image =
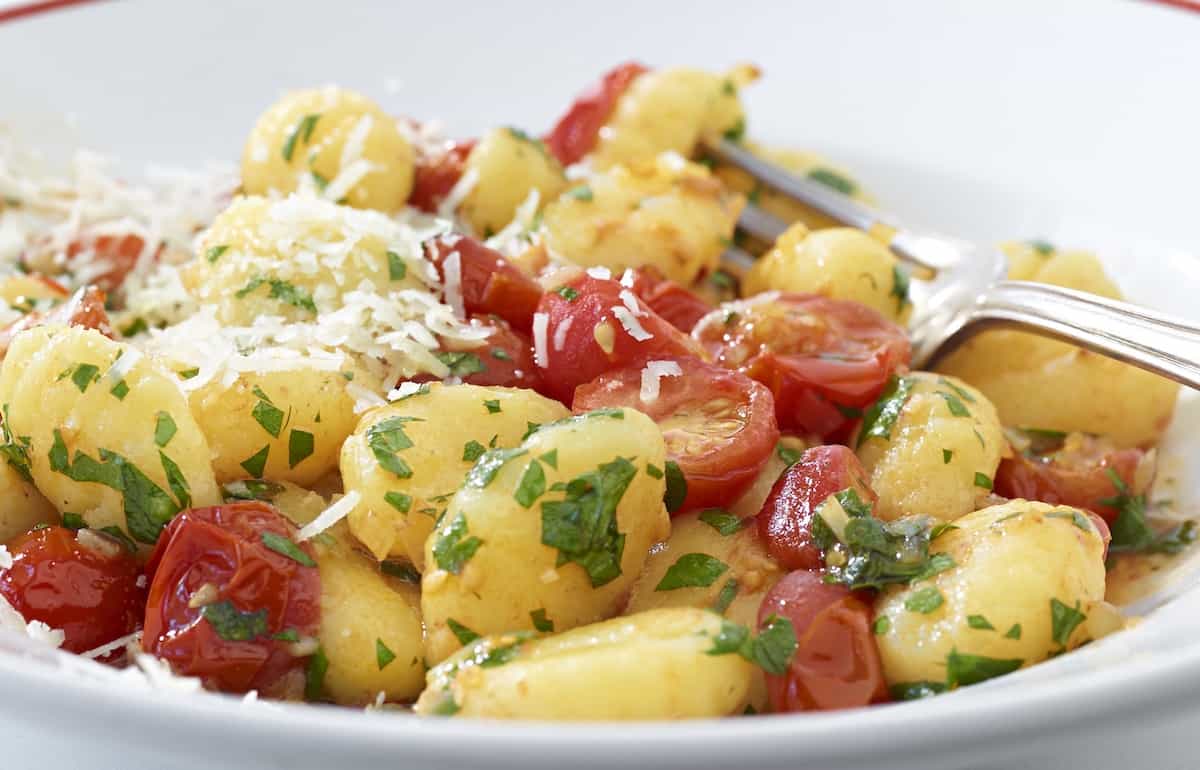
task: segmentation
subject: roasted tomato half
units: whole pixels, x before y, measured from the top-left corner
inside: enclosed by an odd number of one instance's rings
[[[430,213],[435,213],[442,202],[463,175],[467,158],[476,144],[475,140],[448,142],[436,152],[418,155],[415,163],[414,186],[407,202],[411,206]]]
[[[871,629],[872,611],[870,603],[843,586],[825,583],[819,573],[802,570],[790,573],[768,591],[758,611],[760,628],[773,616],[788,618],[795,629],[798,645],[786,675],[766,675],[769,700],[775,712],[788,712],[844,709],[885,702],[889,699],[878,649]]]
[[[440,278],[446,286],[445,300],[453,306],[460,299],[464,307],[454,309],[470,314],[488,314],[498,316],[520,331],[529,334],[533,315],[542,296],[541,286],[512,264],[499,252],[470,237],[453,234],[431,239],[425,243],[426,256],[437,268]]]
[[[53,526],[32,531],[13,540],[7,546],[13,560],[12,567],[0,571],[0,594],[28,621],[40,621],[65,633],[64,649],[77,653],[89,651],[133,632],[140,625],[147,592],[137,584],[141,571],[132,554],[116,540],[88,529],[78,533],[63,527]]]
[[[604,75],[600,81],[581,94],[544,139],[545,143],[552,154],[565,166],[578,162],[595,147],[601,130],[615,109],[620,97],[637,77],[649,70],[638,62],[628,62],[618,66]]]
[[[654,419],[662,430],[669,461],[676,462],[687,484],[686,496],[676,512],[728,505],[745,491],[765,465],[779,438],[771,395],[766,388],[744,376],[692,358],[650,362],[643,366],[612,371],[576,389],[572,408],[579,413],[607,406],[626,406],[639,410]]]
[[[302,689],[306,656],[314,651],[319,626],[320,581],[311,546],[295,542],[296,528],[273,507],[263,502],[250,501],[185,511],[174,518],[163,531],[146,567],[151,579],[142,644],[146,651],[168,662],[177,674],[199,677],[208,688],[228,692],[245,692],[253,689],[272,697],[295,697]]]
[[[654,271],[650,269],[636,270],[633,288],[634,293],[653,310],[674,326],[688,334],[702,318],[713,310],[713,306],[695,293],[672,281],[662,278]]]
[[[436,354],[450,369],[450,376],[460,378],[464,383],[482,386],[515,387],[539,390],[542,384],[539,371],[534,362],[531,342],[528,336],[512,329],[508,323],[498,317],[474,316],[471,318],[492,329],[492,333],[481,346],[458,348],[447,347]],[[421,375],[410,379],[415,382],[437,381],[436,377],[429,375]]]
[[[757,516],[759,532],[771,555],[782,567],[791,570],[818,570],[824,568],[824,555],[814,541],[812,531],[813,518],[817,510],[830,496],[847,489],[852,489],[863,503],[873,505],[878,498],[866,481],[867,475],[853,451],[841,445],[812,447],[804,452],[799,461],[784,471],[776,481]]]
[[[63,324],[95,329],[111,339],[115,336],[105,309],[106,294],[92,285],[78,290],[65,302],[44,312],[33,311],[0,330],[0,359],[4,356],[14,337],[20,332],[30,328],[46,325]]]
[[[546,359],[538,362],[547,393],[566,403],[571,403],[576,386],[590,382],[606,371],[641,365],[650,360],[705,356],[696,343],[653,311],[628,288],[613,280],[583,274],[543,295],[537,311],[546,325],[544,331],[534,328],[535,353],[541,335]]]
[[[137,234],[128,233],[123,235],[115,234],[106,234],[83,237],[70,243],[66,252],[68,263],[76,259],[82,254],[91,252],[93,261],[107,265],[107,270],[91,278],[90,282],[106,293],[116,292],[122,285],[126,277],[136,266],[146,246],[145,240]],[[164,249],[160,244],[152,255],[151,259],[157,259]]]
[[[768,386],[774,395],[779,425],[783,430],[817,435],[825,439],[843,439],[860,412],[880,395],[893,371],[907,367],[912,352],[905,331],[873,310],[858,303],[814,295],[769,292],[747,300],[726,303],[702,319],[692,331],[692,336],[705,347],[717,364],[740,371]]]
[[[1136,448],[1118,449],[1110,440],[1087,434],[1037,430],[1009,431],[1014,450],[1013,456],[1002,459],[994,480],[994,492],[1005,497],[1027,499],[1082,508],[1095,512],[1109,524],[1114,523],[1119,512],[1111,503],[1120,492],[1113,480],[1114,474],[1133,494],[1142,494],[1150,485],[1154,476],[1154,456]]]

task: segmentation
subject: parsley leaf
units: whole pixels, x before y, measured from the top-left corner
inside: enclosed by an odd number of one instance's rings
[[[263,474],[268,457],[270,447],[268,443],[253,455],[240,463],[241,467],[254,478],[261,478]]]
[[[959,653],[953,648],[947,657],[947,685],[950,687],[971,685],[1016,671],[1024,663],[1023,659],[1000,659]]]
[[[981,615],[968,615],[967,620],[968,626],[973,629],[980,630],[995,630],[995,627],[989,622],[985,616]]]
[[[987,475],[980,472],[975,472],[974,477],[974,486],[990,491],[993,487],[993,482]]]
[[[394,652],[378,637],[375,644],[376,650],[376,657],[378,670],[382,671],[391,663],[395,660],[396,656]]]
[[[454,518],[437,533],[433,548],[433,555],[439,568],[456,575],[461,574],[463,568],[484,542],[476,536],[467,537],[468,525],[463,513],[459,512]]]
[[[872,624],[872,631],[874,635],[879,636],[885,635],[891,628],[891,621],[889,617],[885,615],[879,615]]]
[[[943,462],[945,464],[949,464],[953,456],[953,450],[945,449],[942,450]]]
[[[487,451],[486,447],[475,440],[471,440],[464,444],[462,460],[468,462],[474,462]]]
[[[933,612],[943,605],[944,598],[941,592],[934,586],[927,586],[916,590],[905,601],[905,608],[909,611],[924,614],[928,614]]]
[[[305,567],[317,567],[316,562],[294,542],[288,537],[267,531],[262,533],[261,538],[263,544],[269,549],[289,558]]]
[[[713,611],[719,614],[723,614],[736,597],[739,590],[737,579],[731,578],[725,582],[712,607]]]
[[[897,301],[897,312],[902,311],[905,306],[909,303],[910,281],[910,277],[906,271],[897,265],[893,265],[892,269],[893,277],[893,286],[888,296],[895,297]]]
[[[85,392],[90,384],[99,380],[99,368],[93,364],[81,363],[76,366],[71,376],[73,382],[81,393]]]
[[[1020,640],[1022,635],[1022,628],[1020,623],[1016,623],[1004,634],[1005,638]]]
[[[709,587],[729,569],[728,565],[712,556],[704,553],[689,553],[680,556],[666,572],[654,590],[659,591],[667,591],[691,587]]]
[[[308,143],[317,122],[322,117],[320,113],[305,114],[290,133],[284,143],[281,150],[284,160],[291,163],[297,142]]]
[[[229,599],[203,606],[201,613],[220,638],[230,641],[251,641],[268,633],[268,612],[266,608],[251,612],[240,611]]]
[[[229,245],[218,245],[209,248],[206,252],[206,259],[211,264],[215,263],[230,247]],[[133,335],[125,335],[129,337]]]
[[[739,531],[743,525],[743,521],[736,516],[720,508],[709,508],[700,512],[698,516],[699,520],[709,525],[723,536],[729,536]]]
[[[547,611],[543,607],[530,612],[531,621],[537,631],[545,633],[550,633],[554,632],[555,628],[554,622],[547,617]]]
[[[390,280],[401,280],[405,278],[407,273],[407,266],[402,257],[394,251],[388,250],[386,254],[388,264]]]
[[[1086,620],[1087,616],[1080,611],[1080,604],[1078,600],[1073,608],[1065,604],[1056,598],[1051,598],[1050,607],[1052,623],[1052,639],[1062,647],[1066,647],[1071,635],[1078,626]]]
[[[529,508],[546,490],[546,477],[541,465],[536,459],[531,459],[524,473],[514,494],[514,499],[524,508]]]
[[[485,400],[483,403],[489,414],[501,413],[501,407],[498,399],[493,399],[491,400]]]
[[[955,566],[954,559],[945,553],[929,554],[929,544],[933,537],[934,528],[926,517],[907,517],[890,522],[883,522],[871,516],[868,507],[849,489],[843,491],[838,499],[850,517],[843,530],[844,540],[839,544],[847,556],[844,564],[829,567],[827,580],[844,584],[854,590],[897,583],[902,584],[925,579]],[[814,518],[814,536],[820,535],[818,542],[826,551],[837,538],[818,513]]]
[[[404,430],[404,423],[423,420],[413,417],[395,416],[380,421],[369,427],[366,433],[367,444],[381,467],[399,478],[410,478],[413,472],[410,466],[398,456],[398,452],[412,447],[413,443]]]
[[[586,185],[580,185],[569,190],[564,193],[565,196],[571,198],[584,202],[590,202],[595,198],[592,189]]]
[[[447,618],[447,626],[455,636],[461,645],[467,645],[481,638],[479,634],[452,618]]]
[[[166,447],[177,431],[177,426],[170,414],[164,411],[159,411],[156,415],[156,424],[154,434],[154,441],[160,447]]]
[[[856,446],[861,446],[869,438],[879,438],[890,441],[891,432],[894,427],[905,404],[911,395],[913,384],[912,379],[893,376],[879,398],[865,411]]]
[[[479,457],[464,479],[464,486],[482,489],[491,483],[498,471],[509,461],[525,454],[526,450],[519,448],[500,448],[489,450]]]
[[[753,637],[745,626],[724,619],[712,647],[705,653],[709,655],[737,654],[771,674],[782,675],[786,673],[798,645],[793,624],[788,619],[771,614],[757,637]]]
[[[292,429],[289,434],[289,468],[293,468],[313,454],[315,446],[315,439],[313,433],[297,429]]]
[[[594,471],[582,474],[567,483],[562,500],[541,502],[542,533],[541,543],[559,550],[558,565],[573,562],[581,566],[588,575],[594,589],[610,582],[620,575],[625,536],[618,531],[616,509],[637,472],[636,467],[627,459],[618,457],[612,461],[601,465]]]
[[[558,450],[554,449],[538,457],[540,459],[553,469],[558,469]]]
[[[1027,242],[1030,247],[1036,252],[1043,257],[1052,255],[1055,251],[1055,248],[1052,244],[1045,240],[1039,239],[1034,239]]]
[[[448,367],[450,376],[463,377],[486,371],[486,367],[482,360],[474,353],[468,351],[458,352],[447,352],[436,352],[436,358]]]
[[[383,574],[396,578],[408,583],[419,585],[421,581],[421,575],[411,563],[393,560],[386,560],[380,563],[380,569]]]
[[[307,701],[315,701],[323,698],[325,691],[324,681],[328,666],[328,658],[320,646],[310,659],[306,671],[304,696]]]
[[[569,302],[573,302],[579,295],[577,290],[567,285],[562,285],[551,292],[557,294]]]
[[[671,460],[666,460],[665,467],[666,486],[664,497],[664,502],[668,512],[675,512],[681,507],[687,497],[688,487],[687,481],[678,464]]]
[[[222,486],[223,497],[227,500],[231,499],[250,500],[256,500],[269,502],[285,490],[284,486],[274,482],[251,479],[228,482]]]
[[[160,461],[170,489],[178,501],[180,510],[191,507],[190,489],[186,479],[178,465],[160,450],[159,455]]]
[[[970,413],[968,409],[959,397],[953,393],[938,391],[935,394],[944,399],[952,416],[959,417],[970,417]]]
[[[664,471],[660,468],[652,464],[647,464],[646,469],[647,475],[655,479],[661,479],[664,475]]]
[[[80,514],[71,512],[63,512],[61,516],[61,523],[64,528],[75,530],[79,530],[87,527],[86,521]]]
[[[781,443],[777,445],[776,452],[779,459],[784,462],[787,467],[795,465],[802,457],[802,451],[785,445]]]
[[[126,381],[123,379],[117,382],[110,390],[110,394],[118,399],[123,401],[125,397],[129,393],[130,389]]]
[[[260,399],[252,409],[252,417],[268,434],[275,438],[279,437],[285,418],[285,413],[267,400],[263,400],[260,395]],[[262,393],[259,389],[255,388],[257,392]]]

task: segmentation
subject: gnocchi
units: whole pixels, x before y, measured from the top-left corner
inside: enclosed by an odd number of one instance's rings
[[[568,185],[563,170],[541,141],[515,128],[500,128],[487,133],[471,151],[466,160],[464,176],[469,175],[474,181],[458,209],[458,215],[476,231],[488,237],[504,228],[514,217],[514,213],[532,191],[536,191],[541,201],[552,200]]]

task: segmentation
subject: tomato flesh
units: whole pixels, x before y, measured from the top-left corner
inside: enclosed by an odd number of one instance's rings
[[[110,293],[117,291],[123,283],[126,277],[136,266],[146,246],[145,240],[139,235],[129,233],[122,235],[100,235],[92,237],[85,237],[70,243],[67,249],[68,262],[89,249],[93,254],[95,260],[108,263],[110,267],[103,273],[92,278],[90,282],[103,291]],[[163,250],[161,244],[151,257],[156,260]]]
[[[853,489],[864,504],[873,505],[878,498],[866,481],[867,475],[855,454],[844,445],[817,446],[806,450],[798,461],[782,473],[775,483],[757,516],[759,533],[771,556],[783,567],[790,570],[821,570],[824,566],[824,554],[813,541],[812,526],[817,509],[832,495],[846,489]]]
[[[700,321],[691,333],[720,365],[742,372],[768,386],[774,395],[779,425],[784,430],[817,435],[824,439],[845,439],[860,410],[872,403],[884,389],[892,373],[909,365],[911,347],[903,330],[873,310],[858,303],[814,295],[771,292],[747,300],[725,303]]]
[[[93,329],[98,331],[111,339],[115,337],[105,306],[106,294],[95,286],[87,286],[76,291],[69,300],[45,312],[33,311],[0,330],[0,359],[5,355],[13,339],[18,333],[27,329],[39,326],[61,324]]]
[[[595,147],[601,130],[613,112],[620,97],[638,76],[649,71],[644,65],[632,61],[621,64],[610,71],[578,97],[569,109],[559,120],[544,140],[551,153],[565,166],[578,162]]]
[[[453,234],[438,237],[425,242],[425,254],[436,267],[441,281],[446,282],[446,262],[457,253],[459,264],[459,289],[466,314],[490,314],[500,317],[519,331],[529,334],[533,315],[542,296],[542,286],[511,263],[499,252],[470,237]]]
[[[1119,493],[1109,473],[1114,473],[1128,488],[1137,492],[1138,469],[1146,460],[1146,451],[1134,448],[1118,449],[1107,440],[1083,434],[1071,434],[1061,448],[1051,453],[1039,454],[1028,451],[1018,452],[1002,460],[995,476],[994,491],[1003,497],[1027,499],[1087,509],[1102,517],[1108,524],[1114,523],[1120,511],[1103,501],[1114,497]]]
[[[146,590],[138,585],[140,570],[134,557],[114,540],[100,541],[111,547],[99,548],[80,543],[75,531],[61,527],[53,526],[31,531],[6,544],[13,560],[13,566],[0,572],[0,594],[28,621],[40,621],[65,633],[64,649],[77,653],[89,651],[135,631],[140,623],[146,599]],[[106,538],[102,534],[92,533],[97,538]]]
[[[576,387],[593,380],[606,371],[641,365],[650,360],[694,357],[703,358],[704,354],[698,345],[652,310],[626,287],[614,280],[583,274],[554,290],[544,293],[537,312],[547,315],[546,352],[547,362],[538,362],[547,393],[565,403],[571,403]]]
[[[644,268],[635,272],[633,291],[644,302],[664,319],[681,331],[689,333],[701,319],[713,310],[713,306],[696,294],[674,282],[660,277],[651,269]]]
[[[461,178],[464,172],[466,160],[477,141],[475,140],[448,142],[440,152],[427,155],[417,155],[414,172],[414,185],[407,202],[411,206],[429,213],[436,213],[441,203]]]
[[[760,607],[758,617],[760,628],[773,615],[792,621],[799,644],[786,674],[766,676],[769,701],[776,712],[790,712],[845,709],[885,702],[889,699],[877,645],[871,630],[872,610],[869,603],[844,586],[824,583],[820,574],[802,570],[788,574],[767,592]]]
[[[279,634],[304,640],[315,638],[319,628],[320,581],[318,571],[266,546],[263,537],[267,533],[294,541],[296,528],[273,507],[257,500],[185,511],[174,518],[163,532],[146,567],[151,579],[142,648],[169,663],[176,674],[199,677],[207,688],[229,692],[255,691],[284,698],[293,694],[306,658],[291,653],[288,639],[274,638]],[[211,621],[206,608],[228,603],[241,617],[266,614],[249,638],[241,638]],[[311,560],[313,548],[305,543],[296,545]]]
[[[608,406],[626,406],[642,411],[658,423],[666,444],[668,458],[677,463],[687,483],[687,496],[676,513],[708,507],[726,506],[738,497],[750,486],[769,458],[779,438],[771,396],[765,387],[743,376],[693,358],[675,359],[683,375],[660,378],[658,397],[648,402],[641,398],[643,367],[632,367],[610,372],[576,389],[572,408],[578,413]]]

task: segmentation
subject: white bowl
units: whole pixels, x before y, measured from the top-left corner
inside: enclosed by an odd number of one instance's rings
[[[283,89],[334,81],[367,92],[397,113],[442,118],[453,133],[466,136],[500,122],[541,129],[598,73],[632,55],[654,64],[685,63],[718,68],[746,59],[762,64],[767,78],[747,94],[752,136],[823,151],[858,173],[886,205],[908,218],[981,240],[1036,236],[1098,250],[1132,300],[1200,319],[1200,196],[1194,187],[1200,176],[1199,15],[1149,3],[1043,2],[972,3],[678,2],[411,4],[211,1],[89,4],[0,25],[0,50],[8,77],[0,85],[1,120],[50,147],[76,141],[120,156],[132,174],[148,161],[185,165],[238,157],[242,139],[258,113]],[[321,707],[244,704],[223,696],[132,690],[120,676],[8,637],[0,637],[0,740],[7,767],[202,768],[225,765],[247,768],[580,768],[857,768],[1196,767],[1188,731],[1200,723],[1200,591],[1186,590],[1135,628],[1029,670],[927,701],[847,712],[669,724],[549,725],[426,720]],[[1185,393],[1166,450],[1182,458],[1181,497],[1200,501],[1200,401]],[[1192,584],[1189,559],[1175,565],[1180,587]]]

